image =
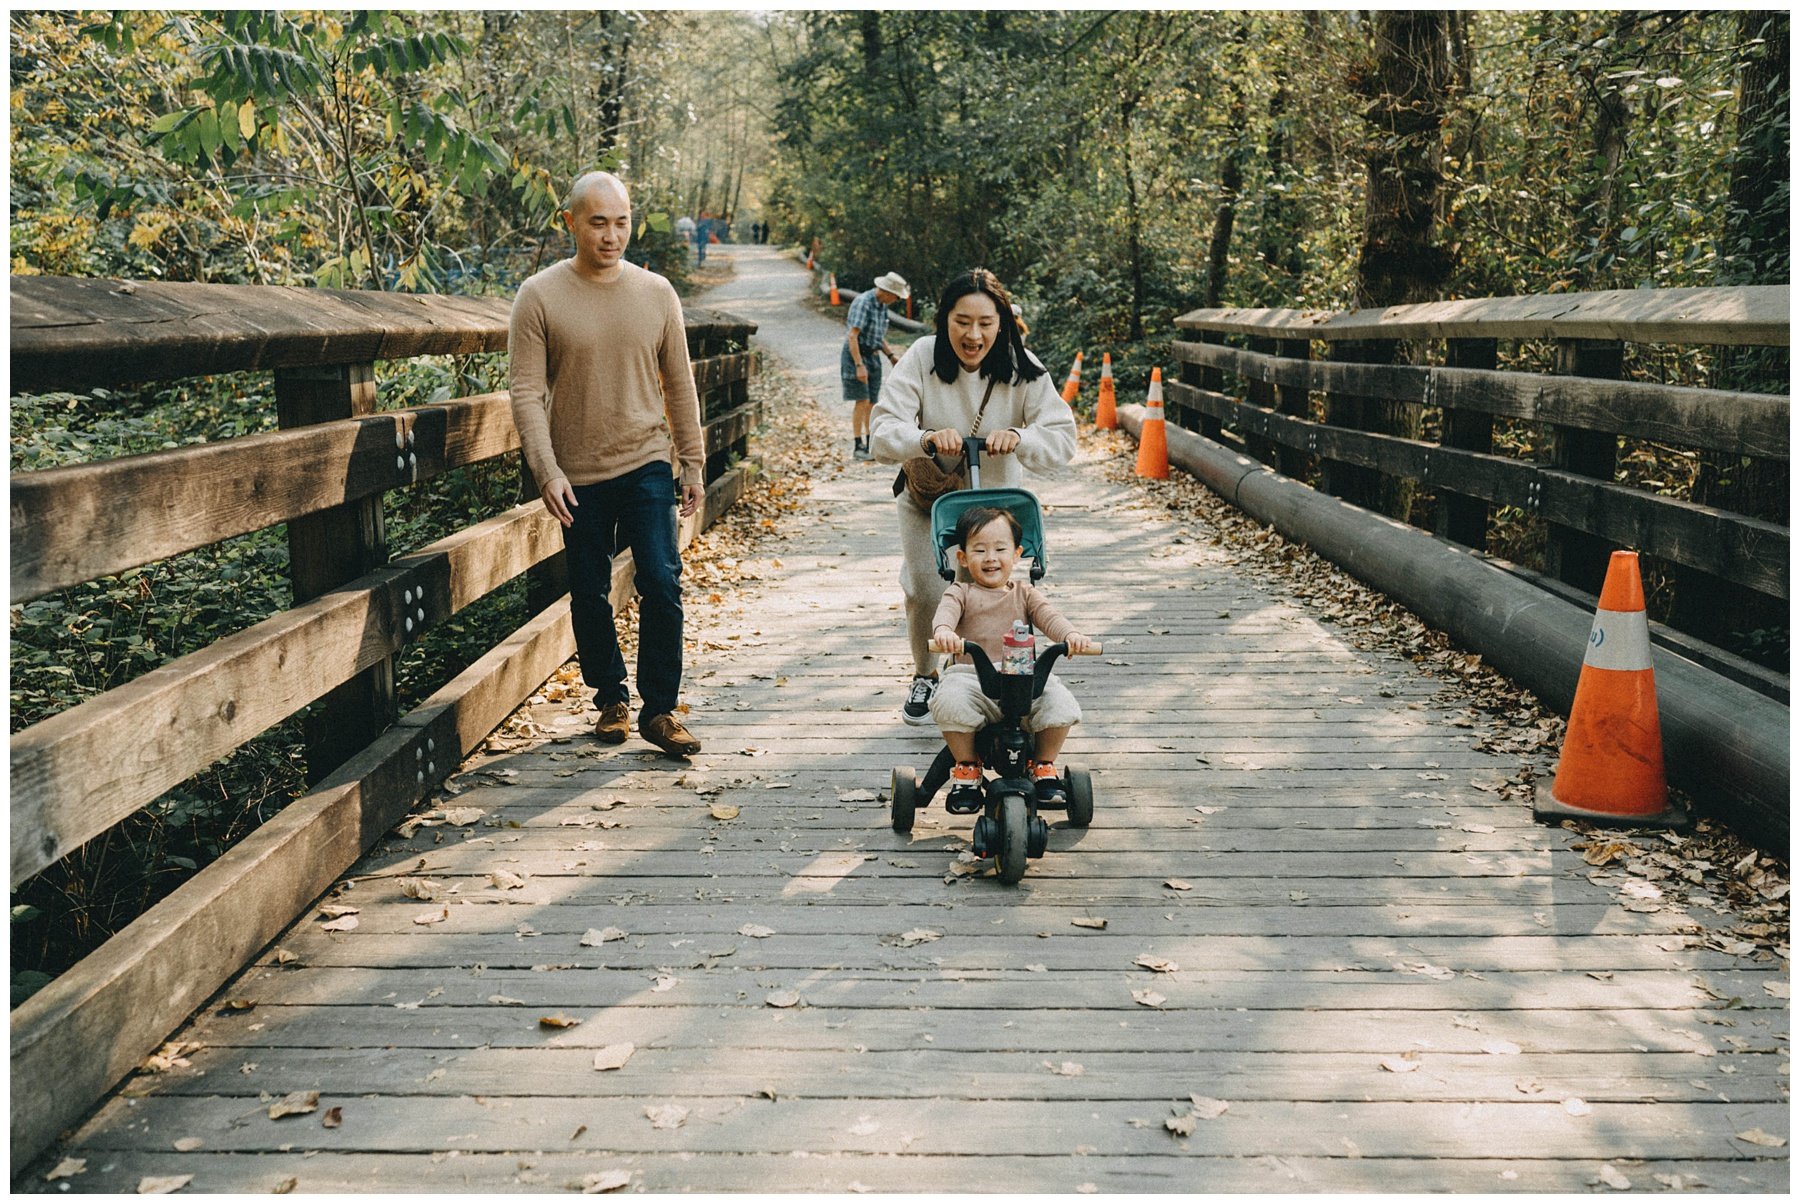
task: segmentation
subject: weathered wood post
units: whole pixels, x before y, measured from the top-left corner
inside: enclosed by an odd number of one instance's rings
[[[1451,492],[1441,480],[1437,484],[1436,534],[1477,550],[1485,549],[1490,506],[1485,500]],[[1492,452],[1492,414],[1444,406],[1443,411],[1442,446],[1482,453]],[[1498,363],[1498,343],[1496,339],[1463,338],[1447,340],[1446,367],[1494,370]]]
[[[296,606],[388,563],[388,552],[382,498],[378,493],[287,522],[293,602]],[[390,656],[328,693],[313,707],[305,722],[306,781],[315,785],[393,723],[397,716],[392,660]],[[376,381],[372,362],[276,369],[275,385],[278,425],[286,429],[372,414],[376,407]],[[395,449],[396,460],[416,466],[410,431]]]
[[[1305,420],[1310,419],[1310,393],[1305,384],[1293,385],[1278,385],[1275,390],[1275,407],[1281,414]],[[1282,444],[1278,448],[1278,470],[1296,480],[1306,481],[1314,459],[1301,449]],[[1307,361],[1311,356],[1311,342],[1305,339],[1284,339],[1274,342],[1275,354],[1292,361]]]
[[[1196,365],[1184,364],[1182,371],[1183,380],[1200,388],[1216,393],[1223,393],[1223,373],[1219,368],[1209,365]],[[1197,433],[1211,440],[1218,441],[1222,435],[1223,427],[1221,419],[1203,412],[1198,415]],[[1200,337],[1202,342],[1220,344],[1224,343],[1224,335],[1214,331],[1202,331]]]
[[[1545,553],[1545,573],[1595,596],[1600,592],[1612,545],[1609,541],[1573,528],[1549,524]],[[1565,471],[1611,483],[1617,463],[1618,435],[1553,424],[1549,429],[1550,465]],[[1622,341],[1578,338],[1556,340],[1555,373],[1616,381],[1622,375],[1623,345]]]
[[[1279,445],[1270,437],[1245,431],[1244,438],[1246,449],[1252,457],[1269,466],[1278,466]],[[1254,377],[1240,377],[1243,384],[1245,399],[1255,406],[1274,409],[1276,390],[1270,381]],[[1253,352],[1269,355],[1276,354],[1277,343],[1274,339],[1263,337],[1249,337],[1247,348]]]

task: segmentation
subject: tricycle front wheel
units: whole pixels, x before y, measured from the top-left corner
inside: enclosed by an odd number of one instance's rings
[[[1028,859],[1029,813],[1024,797],[1011,793],[1002,799],[999,807],[1000,845],[997,858],[999,879],[1003,884],[1015,884],[1023,877]]]
[[[898,833],[909,833],[913,830],[916,806],[917,780],[909,766],[899,766],[894,769],[891,787],[891,821],[893,830]]]

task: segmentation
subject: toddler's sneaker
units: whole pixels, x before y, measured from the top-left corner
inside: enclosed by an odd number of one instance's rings
[[[930,703],[938,685],[937,678],[923,676],[914,676],[909,696],[903,707],[903,719],[909,726],[929,726],[932,722]]]
[[[959,762],[951,769],[950,780],[951,788],[945,800],[946,810],[953,813],[969,813],[980,809],[982,802],[982,772],[980,764],[975,762]]]
[[[1068,800],[1055,764],[1033,761],[1032,773],[1037,801],[1040,806],[1065,806]]]

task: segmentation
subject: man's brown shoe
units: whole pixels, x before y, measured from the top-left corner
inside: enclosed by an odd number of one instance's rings
[[[670,712],[647,718],[640,726],[639,733],[649,742],[657,746],[670,756],[686,758],[701,751],[701,744]]]
[[[600,741],[610,744],[620,744],[626,740],[630,730],[630,709],[628,703],[621,702],[601,706],[595,726],[595,735]]]

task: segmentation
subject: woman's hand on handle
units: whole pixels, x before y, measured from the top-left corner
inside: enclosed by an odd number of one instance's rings
[[[1021,435],[1018,430],[1009,428],[989,434],[985,440],[984,450],[989,454],[996,455],[1011,454],[1021,443]]]
[[[956,428],[943,428],[928,433],[924,441],[934,451],[940,454],[953,456],[962,454],[965,436]]]

